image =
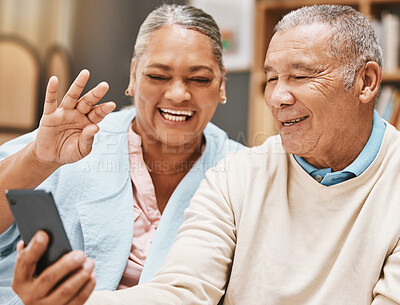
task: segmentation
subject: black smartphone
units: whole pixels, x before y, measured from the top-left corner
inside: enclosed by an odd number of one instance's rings
[[[22,190],[7,190],[6,195],[10,208],[25,245],[27,245],[37,231],[42,230],[46,232],[50,237],[49,246],[44,254],[38,262],[35,274],[38,275],[47,267],[55,262],[62,256],[72,250],[61,219],[51,193],[41,190],[30,190],[24,189]]]

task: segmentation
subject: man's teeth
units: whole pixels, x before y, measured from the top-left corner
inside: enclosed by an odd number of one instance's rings
[[[300,118],[288,121],[281,123],[285,126],[290,126],[295,124],[299,122],[304,120],[307,117],[304,117]]]
[[[189,119],[193,114],[195,112],[191,111],[179,110],[175,110],[160,108],[161,112],[161,116],[162,115],[164,119],[176,122],[185,121]]]

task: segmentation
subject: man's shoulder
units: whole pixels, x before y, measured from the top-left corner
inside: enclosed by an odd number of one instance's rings
[[[267,167],[269,171],[276,167],[279,168],[279,164],[282,164],[282,162],[287,162],[289,156],[282,147],[280,135],[276,135],[268,138],[265,142],[258,146],[250,147],[245,147],[237,152],[228,154],[224,162],[232,169],[234,169],[239,172],[251,171],[254,173],[259,170],[263,171]]]
[[[398,151],[398,150],[400,146],[400,131],[396,129],[392,124],[387,123],[386,129],[383,137],[383,141],[381,145],[381,147],[383,147],[387,146],[389,150],[394,150]]]
[[[263,158],[263,159],[272,157],[287,156],[287,154],[282,146],[281,138],[279,135],[275,135],[268,138],[261,144],[257,146],[250,147],[246,147],[236,154],[238,158],[250,159],[259,158]]]

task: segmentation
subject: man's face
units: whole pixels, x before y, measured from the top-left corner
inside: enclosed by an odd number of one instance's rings
[[[351,145],[351,139],[345,135],[351,126],[352,119],[358,117],[360,104],[358,98],[351,92],[345,91],[343,84],[342,67],[333,57],[330,52],[329,40],[331,35],[331,27],[325,24],[311,24],[313,25],[298,26],[292,29],[278,32],[273,36],[268,49],[264,66],[267,83],[265,90],[265,100],[274,117],[275,123],[282,139],[283,146],[286,152],[298,155],[310,160],[329,158],[330,154],[339,146]]]

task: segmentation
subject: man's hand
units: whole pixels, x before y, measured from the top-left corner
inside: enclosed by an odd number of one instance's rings
[[[56,77],[51,77],[48,83],[44,107],[44,112],[38,130],[36,140],[33,147],[33,151],[38,161],[58,167],[64,164],[76,162],[90,153],[95,135],[100,128],[96,125],[102,121],[104,117],[113,111],[116,106],[114,102],[108,102],[95,106],[105,94],[109,88],[107,83],[103,82],[99,84],[80,98],[79,98],[89,78],[89,71],[83,69],[73,83],[64,97],[59,107],[57,107],[57,95],[58,81]]]
[[[55,263],[44,270],[39,276],[35,277],[34,274],[36,268],[36,264],[45,251],[49,241],[48,235],[44,231],[38,231],[25,249],[23,241],[20,241],[17,246],[18,255],[14,271],[14,275],[12,287],[25,305],[38,305],[55,304],[60,305],[67,304],[71,305],[84,304],[95,287],[96,280],[94,270],[94,261],[86,256],[82,251],[73,251],[65,255]]]

